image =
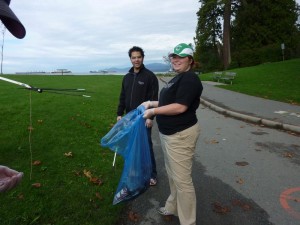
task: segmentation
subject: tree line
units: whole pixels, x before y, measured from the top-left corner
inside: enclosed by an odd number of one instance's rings
[[[204,72],[256,65],[261,63],[272,62],[300,57],[300,7],[295,0],[199,0],[201,7],[197,13],[198,21],[194,39],[195,45],[195,52],[196,70]]]

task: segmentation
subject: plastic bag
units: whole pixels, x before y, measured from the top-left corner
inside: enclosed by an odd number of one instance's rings
[[[113,201],[113,205],[132,199],[147,190],[151,176],[152,166],[151,162],[150,149],[148,141],[147,132],[145,125],[145,120],[143,117],[143,113],[145,110],[143,106],[139,106],[138,108],[130,112],[119,121],[115,125],[101,140],[101,145],[104,147],[108,147],[113,151],[121,155],[124,159],[124,166],[121,178],[118,185]]]

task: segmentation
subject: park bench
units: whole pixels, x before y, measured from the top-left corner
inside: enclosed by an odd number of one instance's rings
[[[225,72],[225,74],[219,79],[225,83],[230,83],[232,85],[234,79],[236,75],[236,73],[234,72]]]
[[[213,77],[212,75],[212,80],[217,82],[230,83],[232,85],[234,79],[236,75],[236,73],[234,72],[221,72],[217,71],[219,72],[214,72]]]
[[[214,72],[213,77],[212,76],[213,81],[215,81],[219,82],[221,77],[222,77],[222,74],[224,73],[220,72]]]

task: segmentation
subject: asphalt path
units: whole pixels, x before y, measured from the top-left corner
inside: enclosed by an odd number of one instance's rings
[[[253,96],[251,96],[241,93],[235,92],[220,88],[217,88],[216,85],[220,85],[220,83],[210,82],[203,82],[204,88],[203,93],[201,97],[206,100],[222,108],[246,115],[270,120],[275,122],[300,126],[300,106],[298,105],[285,103],[277,101],[265,99]]]
[[[201,133],[197,145],[193,170],[193,177],[197,198],[197,225],[266,225],[270,224],[279,225],[300,225],[300,143],[299,135],[294,135],[288,132],[238,120],[216,112],[201,104],[197,112],[197,114],[201,128]],[[156,123],[152,134],[158,172],[158,183],[156,187],[151,187],[144,193],[132,201],[128,202],[118,224],[129,225],[158,225],[180,225],[178,218],[173,216],[163,217],[156,212],[156,208],[163,205],[169,194],[169,188]]]

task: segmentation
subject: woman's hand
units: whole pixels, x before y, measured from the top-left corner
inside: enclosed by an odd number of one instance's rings
[[[147,128],[151,128],[153,125],[153,120],[149,119],[146,119],[146,120],[145,124]]]
[[[144,102],[140,105],[144,106],[145,110],[146,110],[152,107],[151,102],[152,101],[146,101]]]
[[[152,109],[148,109],[144,111],[143,118],[148,119],[155,115],[155,111],[154,113],[155,108],[150,108]]]

